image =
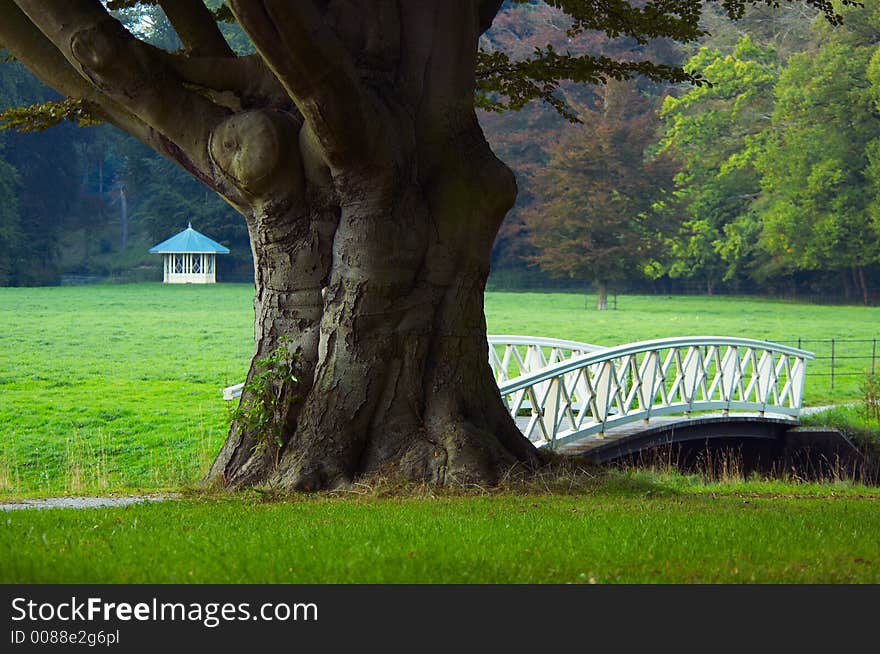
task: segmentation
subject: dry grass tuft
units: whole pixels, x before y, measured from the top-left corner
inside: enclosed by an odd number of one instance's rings
[[[110,487],[108,471],[108,460],[105,439],[103,432],[99,430],[95,438],[89,438],[76,431],[66,439],[64,466],[64,489],[66,493],[80,493],[88,491],[106,491]]]

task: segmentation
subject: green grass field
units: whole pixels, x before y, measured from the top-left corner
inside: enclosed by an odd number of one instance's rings
[[[252,289],[249,285],[173,286],[146,284],[24,289],[0,288],[0,493],[8,495],[90,492],[127,488],[169,488],[198,479],[221,444],[229,416],[218,389],[243,379],[252,349]],[[527,334],[580,340],[607,345],[666,336],[703,334],[748,336],[777,340],[876,337],[880,316],[879,308],[818,306],[728,297],[673,297],[621,296],[617,311],[592,311],[592,299],[577,294],[488,293],[486,305],[489,333]],[[826,377],[808,377],[806,396],[808,405],[857,399],[858,377],[843,378],[832,394]]]
[[[0,487],[15,491],[49,493],[86,489],[99,490],[123,486],[162,487],[191,480],[217,450],[227,427],[226,409],[218,389],[239,380],[246,370],[253,342],[250,291],[247,286],[171,287],[156,285],[0,289],[0,428],[4,466],[0,466]]]
[[[741,583],[880,583],[880,492],[843,486],[806,487],[795,497],[782,485],[760,483],[687,487],[680,478],[618,473],[571,492],[461,496],[350,497],[302,496],[285,501],[261,502],[253,496],[145,504],[112,509],[13,511],[6,514],[0,527],[0,583]],[[777,485],[789,492],[773,492]]]
[[[0,583],[77,582],[421,582],[575,582],[880,582],[880,490],[846,482],[819,484],[729,479],[720,484],[674,473],[594,471],[567,485],[564,480],[491,492],[424,489],[399,493],[332,494],[279,498],[252,493],[204,497],[110,509],[11,511],[0,516]],[[0,290],[0,496],[107,493],[176,488],[198,481],[223,440],[229,416],[218,389],[243,379],[252,346],[251,288],[243,285],[165,287],[148,285]],[[585,311],[583,295],[492,293],[487,296],[489,332],[551,336],[609,344],[673,335],[743,335],[779,340],[802,338],[873,338],[880,314],[876,308],[811,306],[734,298],[621,297],[618,311]],[[833,394],[816,378],[808,383],[808,402],[855,400],[858,386],[839,384]]]

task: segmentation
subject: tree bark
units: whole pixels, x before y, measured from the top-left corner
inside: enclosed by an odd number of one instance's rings
[[[208,479],[231,486],[268,482],[284,488],[310,490],[345,485],[360,475],[381,473],[430,482],[492,483],[516,464],[534,465],[537,455],[505,411],[489,366],[483,300],[492,239],[516,192],[511,172],[490,152],[475,120],[448,147],[458,148],[442,176],[420,181],[417,166],[390,170],[382,168],[341,172],[329,187],[320,167],[304,179],[306,203],[295,216],[255,211],[248,216],[256,267],[256,348],[248,380],[258,373],[256,362],[280,345],[296,353],[299,383],[281,389],[282,443],[261,448],[265,435],[249,431],[246,424],[235,423]],[[250,399],[247,391],[241,401],[246,409]]]
[[[602,311],[607,310],[607,283],[603,281],[599,280],[596,282],[597,294],[597,310]]]
[[[231,122],[211,143],[233,143],[231,150],[211,149],[215,160],[249,200],[248,218],[255,259],[257,296],[257,346],[248,379],[255,378],[257,361],[281,343],[297,353],[298,384],[281,390],[281,442],[262,448],[265,437],[238,420],[207,478],[231,487],[264,482],[286,489],[312,490],[342,486],[363,475],[383,474],[436,483],[493,483],[516,466],[534,467],[537,451],[520,433],[502,403],[489,365],[483,300],[492,242],[517,193],[512,172],[493,155],[478,124],[472,102],[476,29],[468,36],[454,13],[407,5],[400,8],[400,46],[399,82],[386,84],[378,70],[368,91],[357,90],[352,71],[338,61],[330,66],[347,101],[328,109],[319,93],[313,103],[299,105],[306,118],[294,140],[287,137],[259,146],[259,188],[250,188],[243,176],[257,177],[248,162],[255,135],[283,132]],[[315,69],[285,66],[286,52],[260,51],[292,96],[312,88]],[[263,16],[243,12],[239,17],[246,29],[261,30]],[[382,31],[382,16],[364,17],[367,27]],[[279,153],[278,162],[268,167],[264,152]],[[337,139],[354,125],[359,131],[349,139]],[[284,232],[264,237],[266,224]],[[371,54],[379,63],[392,56],[381,52]],[[367,106],[368,125],[357,110]],[[298,144],[294,151],[284,148],[284,140]],[[246,413],[249,400],[246,392],[240,400]],[[300,254],[280,258],[278,250]],[[345,119],[340,112],[350,109],[355,115]],[[320,48],[334,52],[332,40]]]
[[[859,265],[855,267],[857,275],[858,284],[862,294],[862,298],[864,306],[868,306],[870,301],[868,286],[864,271],[864,267]]]

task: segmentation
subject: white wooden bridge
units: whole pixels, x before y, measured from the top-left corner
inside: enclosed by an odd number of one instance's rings
[[[810,352],[766,341],[732,337],[699,336],[658,339],[610,347],[572,341],[525,336],[490,335],[489,360],[504,403],[526,437],[538,447],[581,452],[591,447],[653,429],[659,424],[682,423],[699,418],[702,423],[741,420],[796,425],[800,414],[807,361],[814,357]],[[224,400],[240,396],[243,383],[223,389]]]

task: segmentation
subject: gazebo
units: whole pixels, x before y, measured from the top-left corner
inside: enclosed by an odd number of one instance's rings
[[[207,284],[216,282],[216,276],[215,255],[220,254],[228,254],[230,250],[195,230],[189,224],[187,228],[174,236],[152,247],[149,252],[164,255],[164,283],[194,283]]]

